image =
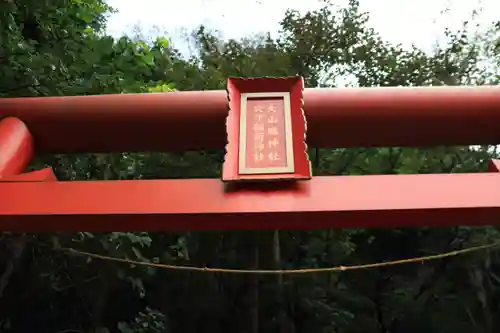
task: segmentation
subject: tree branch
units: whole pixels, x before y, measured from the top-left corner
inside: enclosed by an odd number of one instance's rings
[[[388,332],[385,323],[384,313],[383,313],[381,296],[382,296],[383,281],[379,278],[378,278],[375,285],[375,294],[373,300],[375,304],[375,308],[377,320],[378,325],[380,333],[386,333]]]
[[[0,298],[2,297],[5,290],[7,286],[14,271],[15,266],[21,257],[24,251],[26,243],[26,236],[23,234],[14,241],[12,252],[12,256],[8,263],[7,262],[6,268],[4,272],[0,278]]]

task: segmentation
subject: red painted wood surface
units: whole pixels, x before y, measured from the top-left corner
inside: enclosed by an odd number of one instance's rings
[[[30,172],[13,175],[5,176],[0,178],[0,182],[37,182],[54,181],[58,181],[54,173],[52,168],[44,168],[44,169],[32,171]]]
[[[286,188],[255,188],[246,183],[246,189],[224,189],[224,185],[217,179],[158,180],[82,182],[50,182],[0,183],[0,231],[116,231],[139,230],[160,231],[300,229],[372,227],[444,226],[500,224],[500,173],[483,173],[476,174],[352,176],[316,177],[311,180],[285,184]]]
[[[0,121],[0,179],[18,174],[24,171],[32,159],[34,153],[33,140],[29,131],[23,122],[15,118],[6,118]]]
[[[149,94],[131,94],[67,97],[0,99],[0,116],[17,116],[26,123],[35,139],[38,151],[51,152],[84,152],[139,151],[155,150],[161,151],[210,148],[223,148],[226,143],[225,119],[227,115],[227,100],[225,91],[204,91]],[[500,144],[500,87],[482,87],[367,88],[357,89],[305,89],[304,94],[304,107],[308,124],[308,143],[311,147],[406,146],[458,145],[473,144]]]

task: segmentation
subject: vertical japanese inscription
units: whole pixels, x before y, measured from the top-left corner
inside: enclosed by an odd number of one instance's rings
[[[264,174],[266,170],[278,172],[289,167],[287,155],[287,134],[292,135],[286,129],[285,102],[283,98],[248,98],[246,105],[246,134],[245,169],[261,170]]]

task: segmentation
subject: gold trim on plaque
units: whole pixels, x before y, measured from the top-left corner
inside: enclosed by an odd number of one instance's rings
[[[241,93],[240,117],[239,130],[239,174],[271,174],[294,173],[295,171],[294,161],[293,140],[291,113],[290,92],[267,93],[263,92],[261,93]],[[285,127],[285,141],[286,161],[287,167],[262,168],[246,168],[247,148],[247,100],[250,98],[283,98],[284,106],[283,104]]]

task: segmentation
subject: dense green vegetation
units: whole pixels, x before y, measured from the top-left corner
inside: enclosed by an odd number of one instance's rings
[[[0,271],[0,332],[87,333],[220,332],[345,333],[478,332],[491,333],[500,331],[500,258],[496,252],[482,252],[430,262],[357,271],[277,277],[196,273],[145,268],[72,256],[57,250],[59,246],[136,260],[183,265],[235,268],[283,268],[324,267],[376,262],[438,253],[491,242],[500,237],[494,227],[471,228],[457,227],[446,229],[338,230],[244,233],[225,232],[170,234],[137,233],[24,235],[5,233],[1,234]],[[209,27],[201,27],[193,34],[197,55],[186,59],[163,38],[152,40],[124,37],[115,40],[104,33],[106,17],[110,10],[102,0],[7,0],[0,3],[0,97],[97,94],[157,91],[224,89],[227,76],[265,76],[304,75],[308,87],[332,86],[336,76],[351,75],[359,86],[496,84],[499,79],[500,23],[478,34],[473,19],[459,31],[447,31],[447,41],[430,53],[390,44],[367,25],[368,16],[360,11],[355,0],[340,11],[326,5],[323,9],[303,15],[290,10],[282,20],[279,37],[255,36],[242,40],[222,40],[211,33]],[[132,153],[40,156],[32,167],[52,166],[60,180],[219,177],[222,151],[180,153]],[[486,160],[496,153],[491,147],[440,147],[433,149],[313,149],[314,174],[446,173],[484,170]]]

